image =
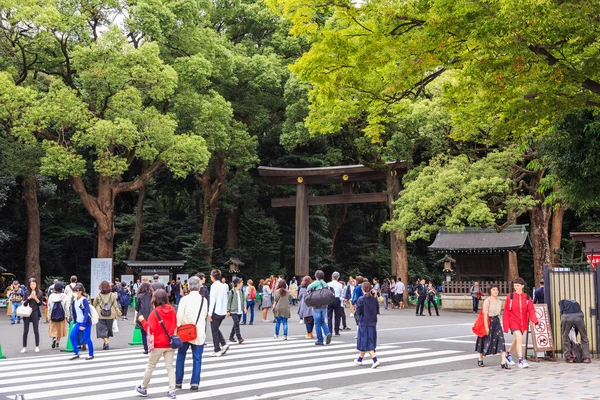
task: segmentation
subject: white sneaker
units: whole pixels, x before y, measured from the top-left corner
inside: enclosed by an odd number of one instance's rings
[[[224,355],[227,351],[229,347],[229,344],[226,344],[222,346],[221,351],[221,355]]]
[[[362,365],[362,361],[358,361],[358,359],[355,359],[354,362],[354,364],[360,366]]]
[[[278,339],[278,335],[274,335],[274,339]]]
[[[305,324],[304,323],[302,319],[301,319],[299,323],[301,325]]]
[[[28,349],[24,348],[19,352],[22,354],[27,352],[27,350]]]
[[[357,339],[357,335],[356,336],[355,334],[354,339]]]
[[[528,365],[527,361],[523,360],[521,361],[519,361],[518,366],[520,368],[527,368],[529,367],[529,363]]]
[[[511,365],[515,365],[515,363],[512,359],[512,356],[506,356],[506,360],[507,364],[513,366]]]
[[[39,347],[36,347],[35,349],[35,353],[39,353],[40,351]]]
[[[350,317],[354,317],[354,314],[352,313],[350,313]]]
[[[208,355],[210,357],[220,357],[222,354],[222,352],[213,352]]]
[[[377,368],[380,364],[380,363],[379,359],[378,361],[374,362],[371,367],[373,369]]]

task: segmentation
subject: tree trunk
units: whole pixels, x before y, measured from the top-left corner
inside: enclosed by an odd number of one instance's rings
[[[334,230],[332,234],[332,237],[330,253],[331,256],[334,256],[335,252],[335,244],[337,235],[346,217],[348,208],[348,204],[344,204],[342,210],[342,212],[338,221],[334,228]]]
[[[144,204],[146,186],[144,184],[139,190],[138,194],[138,198],[136,208],[136,221],[132,244],[130,251],[129,260],[135,262],[139,248],[143,226],[143,202]]]
[[[38,286],[41,285],[40,249],[40,218],[37,197],[37,183],[35,173],[25,177],[22,184],[23,188],[23,198],[25,202],[27,213],[28,228],[27,233],[27,243],[25,269],[25,279],[35,278],[38,282]]]
[[[552,267],[558,266],[561,260],[558,252],[561,248],[562,230],[563,219],[566,208],[563,204],[559,204],[552,214],[552,220],[550,244],[551,256]]]
[[[228,213],[227,219],[228,225],[227,235],[228,247],[233,248],[237,248],[238,234],[240,216],[241,212],[239,206],[236,206],[232,211]]]
[[[543,277],[543,264],[550,264],[550,251],[548,229],[550,214],[550,208],[548,205],[538,204],[529,211],[531,226],[531,236],[533,249],[534,285],[537,285]]]
[[[402,279],[405,285],[408,285],[408,254],[407,247],[406,232],[391,232],[390,235],[392,266],[392,277]],[[390,216],[390,218],[393,218],[395,206],[395,201],[399,198],[400,188],[400,181],[397,175],[397,171],[388,171],[387,174],[386,184],[388,201],[387,200]],[[408,305],[408,292],[407,289],[404,293],[404,300]]]
[[[509,269],[508,278],[509,282],[514,282],[515,279],[519,277],[518,260],[518,255],[516,251],[509,251],[508,254]]]
[[[218,201],[226,189],[225,181],[227,170],[227,165],[222,157],[217,157],[215,163],[215,180],[211,182],[211,170],[209,166],[201,176],[196,176],[197,180],[201,182],[203,189],[203,194],[204,198],[203,205],[204,217],[203,215],[202,240],[207,246],[209,250],[206,259],[209,264],[212,263],[212,252],[214,240],[214,235],[216,227],[216,220],[218,211],[217,206]]]
[[[113,258],[114,252],[114,236],[115,232],[114,223],[114,198],[109,178],[102,176],[99,179],[97,200],[99,208],[99,213],[91,215],[96,219],[98,227],[98,258]]]

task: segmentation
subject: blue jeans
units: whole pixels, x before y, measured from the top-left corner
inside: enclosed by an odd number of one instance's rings
[[[176,293],[175,295],[175,299],[176,301],[175,300],[176,305],[178,305],[181,299],[180,293]]]
[[[243,314],[243,322],[245,325],[246,321],[246,317],[249,311],[250,315],[250,321],[248,321],[252,324],[254,320],[254,314],[255,300],[247,300],[246,303],[247,313]]]
[[[80,323],[76,322],[75,323],[71,331],[70,338],[73,348],[73,352],[78,356],[79,350],[77,344],[79,342],[78,337],[80,330],[80,326],[85,326]],[[86,343],[88,347],[89,356],[94,356],[94,350],[93,343],[91,339],[91,324],[90,326],[86,326],[83,332],[84,337]]]
[[[478,306],[479,300],[476,296],[472,296],[473,304],[473,312],[478,311]]]
[[[202,356],[204,348],[204,345],[195,345],[185,341],[182,346],[178,350],[176,362],[176,384],[180,386],[183,382],[186,353],[189,347],[191,347],[193,359],[192,372],[190,383],[192,385],[200,385],[200,376],[201,372]]]
[[[12,302],[11,319],[11,323],[14,323],[16,319],[17,320],[20,322],[21,321],[21,317],[20,316],[16,316],[16,311],[19,306],[21,306],[22,302]]]
[[[277,316],[276,319],[275,331],[275,335],[279,336],[280,327],[281,322],[283,325],[283,335],[286,336],[288,335],[288,318],[281,317]]]
[[[325,320],[326,316],[327,308],[318,308],[320,309],[314,308],[313,311],[313,315],[316,333],[317,333],[317,343],[322,344],[324,336],[329,336],[330,332],[327,325]]]
[[[384,302],[384,309],[387,310],[388,308],[388,300],[389,294],[385,293],[383,294]]]

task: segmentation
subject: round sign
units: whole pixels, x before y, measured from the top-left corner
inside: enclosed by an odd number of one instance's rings
[[[537,336],[537,341],[538,347],[545,347],[548,345],[549,341],[547,335],[543,334]]]
[[[536,308],[536,316],[539,320],[540,319],[544,317],[544,312],[543,308]]]
[[[536,332],[541,333],[545,332],[546,330],[546,326],[544,322],[540,321],[537,326],[536,324],[535,327]]]

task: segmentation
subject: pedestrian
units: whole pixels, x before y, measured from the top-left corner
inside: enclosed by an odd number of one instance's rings
[[[137,279],[135,283],[133,285],[133,290],[132,295],[137,296],[139,289],[141,285],[140,279]]]
[[[253,325],[254,317],[254,311],[256,299],[256,295],[257,293],[256,289],[253,285],[252,279],[249,279],[247,283],[246,290],[246,295],[247,299],[246,304],[246,313],[243,314],[243,318],[242,325],[246,325],[247,315],[250,314],[250,318],[249,325]]]
[[[21,317],[16,315],[16,311],[18,307],[22,304],[25,296],[24,292],[20,286],[18,281],[14,280],[11,287],[8,295],[8,299],[11,303],[11,325],[14,325],[15,323],[20,324],[21,322]]]
[[[404,298],[405,286],[401,278],[397,278],[396,282],[395,283],[395,291],[396,299],[398,306],[399,309],[405,308],[404,302]]]
[[[117,321],[114,320],[119,317],[121,312],[117,300],[117,294],[111,290],[110,282],[102,281],[99,286],[100,293],[94,298],[93,305],[98,313],[99,321],[96,327],[96,335],[103,340],[103,350],[109,350],[109,340],[113,335],[113,323]]]
[[[355,309],[358,298],[362,297],[364,293],[363,294],[362,287],[362,283],[364,282],[364,278],[360,275],[355,278],[355,285],[354,290],[352,296],[352,305]],[[358,327],[358,317],[355,312],[351,314],[354,318],[357,325]]]
[[[264,283],[264,279],[260,279],[258,284],[257,287],[257,292],[258,310],[260,311],[262,307],[262,295]]]
[[[226,317],[227,311],[227,299],[229,288],[227,284],[221,282],[221,271],[217,269],[213,269],[210,276],[212,283],[210,288],[209,317],[213,342],[214,352],[208,356],[215,357],[219,357],[225,354],[229,347],[222,334],[219,328],[221,324]]]
[[[371,291],[371,284],[368,282],[363,282],[362,285],[363,296],[358,299],[356,306],[356,313],[359,319],[357,338],[357,350],[360,352],[358,358],[353,362],[357,365],[362,365],[364,356],[368,351],[372,360],[372,368],[376,368],[381,364],[376,356],[377,334],[376,326],[377,324],[377,316],[379,313],[379,303],[376,297],[372,296]]]
[[[297,305],[298,299],[298,294],[299,288],[296,280],[295,277],[294,278],[289,286],[289,289],[292,301],[292,305]]]
[[[262,312],[263,322],[269,322],[268,317],[268,312],[272,305],[272,290],[270,286],[272,282],[270,279],[266,279],[263,285],[262,298]]]
[[[507,353],[507,361],[509,365],[514,365],[511,354],[516,348],[518,356],[518,368],[525,368],[529,367],[527,361],[523,359],[523,350],[522,346],[523,340],[523,336],[527,331],[530,319],[536,326],[538,322],[532,300],[529,295],[523,292],[524,282],[523,278],[518,277],[513,283],[514,292],[508,295],[505,302],[502,326],[503,325],[505,333],[510,330],[513,335],[514,339]]]
[[[141,314],[147,321],[152,310],[152,298],[153,292],[151,284],[148,282],[143,282],[139,287],[137,292],[136,299],[135,314],[136,328],[140,329],[141,332],[142,342],[144,350],[144,354],[148,354],[147,331],[143,327],[141,323],[138,318]]]
[[[389,279],[385,278],[381,286],[381,289],[382,295],[384,299],[384,310],[388,310],[388,304],[390,297],[391,292],[390,283]]]
[[[119,299],[119,304],[121,308],[121,319],[123,320],[127,320],[128,318],[127,317],[128,309],[131,303],[131,293],[125,282],[122,282],[121,286],[122,286]]]
[[[501,354],[501,369],[511,369],[506,360],[506,349],[505,340],[500,319],[500,314],[502,310],[502,302],[498,298],[499,292],[499,288],[497,284],[491,284],[488,290],[490,296],[484,301],[482,309],[484,317],[485,336],[477,338],[475,349],[479,354],[478,364],[479,368],[484,366],[484,356]]]
[[[415,286],[415,291],[418,297],[417,302],[416,311],[416,315],[419,316],[423,316],[424,305],[427,295],[427,288],[425,284],[425,279],[423,279]]]
[[[159,289],[167,290],[166,289],[165,284],[160,281],[160,275],[158,274],[154,274],[153,277],[152,287],[153,291],[154,292]],[[168,279],[167,282],[168,284]]]
[[[67,318],[69,314],[69,305],[70,301],[68,297],[64,292],[64,283],[59,281],[54,284],[53,292],[48,299],[48,305],[50,316],[50,320],[48,333],[52,340],[52,348],[59,348],[61,338],[68,336]]]
[[[159,289],[153,292],[152,303],[154,309],[147,321],[142,314],[137,317],[144,329],[154,336],[154,349],[150,352],[142,383],[136,387],[136,391],[143,396],[147,397],[147,388],[155,368],[162,355],[168,378],[168,387],[167,398],[176,399],[176,389],[174,365],[174,356],[175,350],[170,347],[170,337],[174,335],[177,327],[177,318],[176,313],[172,306],[169,304],[167,291],[163,289]]]
[[[27,342],[30,322],[33,326],[35,341],[35,351],[36,353],[40,352],[39,345],[40,341],[39,332],[39,321],[42,317],[43,297],[43,292],[38,288],[36,278],[30,278],[27,289],[24,296],[25,299],[22,305],[31,307],[32,311],[29,316],[23,318],[24,327],[23,334],[23,348],[20,353],[26,353],[27,349]]]
[[[540,283],[540,287],[534,291],[533,300],[534,304],[543,304],[545,303],[544,298],[545,300],[545,293],[544,280],[540,280],[539,285]]]
[[[332,280],[328,284],[329,288],[333,289],[334,293],[334,298],[332,302],[327,307],[327,322],[328,328],[330,332],[334,332],[335,336],[340,336],[340,326],[341,316],[343,312],[342,302],[343,300],[343,294],[342,290],[343,288],[339,280],[340,274],[336,270],[332,275]]]
[[[340,315],[341,319],[341,326],[342,324],[341,330],[344,331],[349,331],[351,330],[347,325],[345,309],[346,298],[347,286],[344,281],[339,281],[342,286],[342,291],[343,295],[342,304]]]
[[[325,342],[328,346],[331,341],[332,335],[325,321],[327,306],[317,308],[313,307],[313,315],[316,333],[317,333],[317,340],[314,344],[322,347],[324,338],[325,336]],[[325,275],[322,270],[317,270],[315,273],[316,280],[307,287],[307,292],[319,290],[329,290],[327,284],[324,280]]]
[[[576,301],[565,299],[559,301],[559,307],[561,318],[562,347],[564,358],[567,363],[574,363],[572,352],[571,353],[572,345],[569,336],[571,329],[574,328],[581,336],[582,351],[583,363],[591,363],[590,355],[589,340],[587,334],[587,329],[584,320],[584,315],[579,304]]]
[[[231,317],[233,321],[232,329],[229,336],[229,340],[232,342],[236,342],[234,335],[237,337],[237,342],[241,345],[244,341],[241,335],[240,328],[240,324],[243,315],[247,312],[246,305],[246,301],[247,299],[242,290],[243,282],[241,278],[237,277],[232,280],[233,288],[228,292],[227,307],[227,317]]]
[[[85,289],[82,283],[78,283],[73,287],[73,292],[75,295],[75,299],[72,303],[71,308],[71,314],[74,320],[74,324],[70,334],[70,338],[73,348],[74,355],[69,360],[74,360],[79,358],[79,349],[77,345],[80,341],[78,336],[83,335],[85,341],[88,349],[88,356],[85,360],[90,360],[94,359],[94,347],[91,338],[91,332],[92,320],[90,314],[90,307],[89,302],[85,294]]]
[[[354,317],[354,308],[355,308],[354,304],[352,300],[356,286],[356,281],[351,275],[349,278],[348,284],[347,293],[345,297],[348,302],[350,305],[350,317]]]
[[[205,274],[200,272],[196,275],[200,280],[201,285],[199,293],[206,299],[207,302],[211,301],[210,300],[209,293],[209,289],[207,288],[205,284],[206,280]]]
[[[275,331],[274,338],[278,340],[280,329],[280,325],[283,325],[283,339],[287,341],[288,331],[288,319],[291,318],[290,304],[288,300],[289,292],[286,288],[286,282],[283,279],[279,281],[278,289],[275,291],[274,298],[273,312],[276,319]]]
[[[178,277],[176,282],[172,287],[172,293],[174,294],[175,300],[175,304],[178,305],[183,293],[181,279],[182,278]]]
[[[431,281],[428,285],[427,290],[427,294],[428,310],[429,316],[432,316],[431,311],[431,305],[433,304],[437,316],[440,316],[436,301],[436,292],[435,288],[432,283]]]
[[[176,365],[176,389],[182,389],[185,365],[185,360],[188,349],[191,347],[193,361],[190,382],[190,391],[198,391],[200,383],[201,373],[202,356],[206,339],[206,324],[209,305],[207,300],[200,294],[201,280],[197,276],[193,276],[188,280],[189,294],[180,299],[179,305],[177,311],[177,325],[180,327],[187,324],[193,324],[196,328],[196,337],[189,341],[183,342],[183,345],[178,349]]]
[[[479,301],[482,297],[482,293],[479,284],[479,282],[474,282],[470,289],[473,305],[473,313],[477,313],[479,309]]]
[[[306,305],[304,301],[307,292],[307,288],[312,282],[311,276],[306,276],[302,279],[299,293],[298,300],[299,304],[298,313],[300,319],[305,325],[307,333],[305,338],[312,339],[313,337],[314,320],[313,317],[313,308]]]

